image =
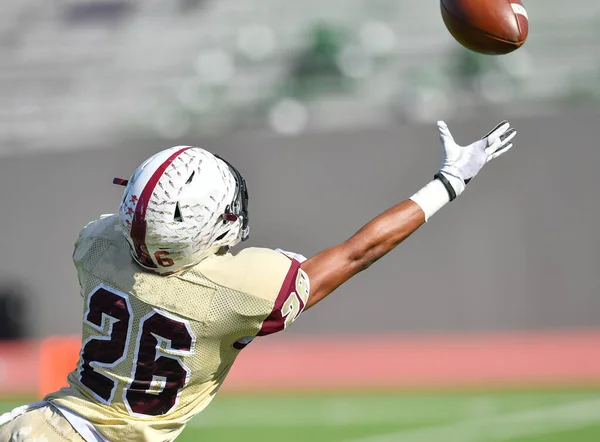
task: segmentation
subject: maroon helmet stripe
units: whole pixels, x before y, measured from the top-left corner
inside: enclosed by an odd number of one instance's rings
[[[174,153],[159,166],[148,181],[142,192],[139,196],[132,222],[130,236],[134,245],[136,255],[141,264],[147,267],[153,268],[157,267],[149,255],[145,241],[147,228],[146,215],[148,204],[158,182],[169,165],[183,152],[191,148],[190,146],[179,150]]]

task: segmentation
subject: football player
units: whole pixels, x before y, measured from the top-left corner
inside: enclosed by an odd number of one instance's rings
[[[351,277],[364,270],[398,245],[447,203],[457,198],[487,162],[510,150],[516,131],[503,121],[486,136],[467,146],[458,146],[444,122],[437,123],[443,148],[443,161],[436,177],[411,197],[373,219],[348,240],[308,258],[284,251],[249,247],[233,255],[228,250],[249,237],[248,194],[243,176],[230,163],[200,148],[178,146],[157,153],[138,167],[129,180],[115,180],[126,186],[117,215],[105,215],[85,226],[77,239],[73,256],[83,299],[83,327],[80,360],[75,370],[68,375],[68,386],[46,396],[43,401],[18,408],[0,418],[0,441],[166,442],[175,440],[188,422],[212,401],[240,351],[258,336],[266,336],[286,329],[302,312],[314,306]]]

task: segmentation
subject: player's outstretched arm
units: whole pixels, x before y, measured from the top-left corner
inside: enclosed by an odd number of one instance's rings
[[[483,138],[467,146],[459,146],[454,140],[446,124],[440,120],[438,126],[444,154],[441,168],[433,180],[409,199],[389,209],[372,220],[345,242],[320,252],[303,263],[301,267],[308,275],[310,282],[310,295],[305,309],[310,308],[331,293],[351,277],[364,270],[393,249],[414,232],[445,204],[454,199],[464,191],[466,185],[481,169],[486,163],[508,151],[512,146],[511,141],[517,133],[505,120]]]

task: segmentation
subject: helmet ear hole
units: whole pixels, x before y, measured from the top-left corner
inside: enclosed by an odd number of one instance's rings
[[[179,203],[178,201],[175,208],[174,221],[180,222],[183,222],[183,219],[180,210]]]
[[[191,183],[195,175],[195,171],[192,171],[192,172],[185,184],[186,184],[186,185]]]
[[[223,239],[229,232],[229,230],[220,235],[216,238],[215,237],[215,241],[219,241]]]

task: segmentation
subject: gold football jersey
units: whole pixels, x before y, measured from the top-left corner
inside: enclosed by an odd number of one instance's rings
[[[176,438],[190,419],[204,409],[216,394],[240,351],[256,336],[268,335],[283,330],[297,318],[308,300],[309,280],[297,261],[277,251],[259,248],[248,248],[236,254],[209,257],[194,267],[169,276],[161,276],[144,271],[134,261],[115,215],[106,215],[83,229],[76,243],[73,257],[84,301],[82,345],[78,367],[68,375],[69,386],[48,395],[45,399],[57,405],[71,410],[87,419],[108,439],[115,442],[126,441],[168,442]]]

